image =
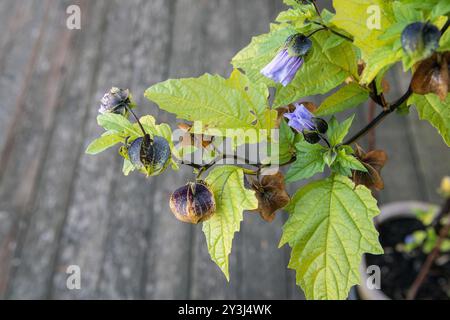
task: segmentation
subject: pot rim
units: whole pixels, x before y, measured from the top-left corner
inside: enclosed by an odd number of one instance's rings
[[[398,217],[416,217],[414,210],[428,210],[437,206],[435,205],[420,201],[399,201],[390,203],[380,206],[380,214],[375,219],[376,223],[380,224],[388,220]],[[369,289],[366,285],[368,277],[366,270],[367,270],[367,264],[364,254],[362,260],[360,267],[360,278],[361,284],[357,286],[357,291],[362,300],[392,300],[380,289]]]

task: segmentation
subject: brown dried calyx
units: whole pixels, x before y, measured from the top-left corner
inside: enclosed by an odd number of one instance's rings
[[[413,92],[417,94],[424,95],[431,93],[438,95],[441,101],[445,101],[447,97],[450,87],[450,80],[449,75],[450,71],[449,67],[450,57],[450,51],[445,53],[436,53],[429,58],[419,63],[415,72],[414,73],[411,85]]]
[[[286,185],[285,187],[284,177],[282,173],[276,173],[278,174],[265,176],[259,181],[255,179],[250,181],[252,189],[256,191],[256,196],[258,200],[258,207],[256,210],[264,220],[268,222],[272,222],[275,218],[276,212],[284,207],[289,203],[290,199],[289,195],[286,191]]]
[[[180,142],[182,146],[193,146],[199,148],[203,148],[207,149],[212,143],[214,139],[214,137],[201,134],[195,134],[191,132],[192,127],[193,126],[185,123],[179,123],[178,128],[185,132],[184,133],[180,138]]]
[[[384,189],[384,183],[380,173],[386,162],[388,158],[386,152],[382,150],[374,150],[367,153],[358,145],[356,145],[356,156],[365,167],[367,170],[367,172],[357,171],[353,171],[353,180],[356,185],[364,185],[371,189],[380,190]]]

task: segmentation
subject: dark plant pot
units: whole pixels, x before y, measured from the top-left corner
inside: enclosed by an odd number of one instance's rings
[[[375,220],[377,225],[380,226],[388,221],[397,221],[397,223],[402,223],[401,219],[405,219],[405,224],[407,220],[410,222],[416,220],[415,210],[428,210],[436,206],[427,203],[412,201],[407,201],[405,202],[397,202],[385,205],[381,207],[381,213]],[[392,300],[383,290],[383,286],[379,289],[368,289],[367,282],[370,275],[367,271],[367,256],[364,255],[360,270],[361,278],[361,285],[357,286],[357,292],[360,298],[364,300]],[[383,236],[381,232],[380,230],[380,236]],[[414,274],[410,276],[414,278]]]

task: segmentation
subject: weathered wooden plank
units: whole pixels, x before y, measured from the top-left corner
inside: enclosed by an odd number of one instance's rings
[[[33,212],[21,251],[17,255],[20,262],[9,284],[8,298],[37,299],[47,298],[49,294],[55,258],[58,247],[59,238],[66,215],[66,206],[72,190],[72,184],[76,164],[83,146],[83,128],[86,122],[86,115],[89,109],[96,106],[91,106],[95,78],[97,74],[96,67],[100,58],[98,54],[101,50],[103,19],[106,2],[89,2],[85,1],[82,5],[82,32],[75,31],[78,38],[74,39],[74,54],[76,58],[67,65],[67,71],[70,76],[65,90],[58,103],[61,107],[57,115],[56,124],[49,145],[41,179],[38,184],[36,200],[31,211]]]
[[[104,255],[101,274],[98,287],[98,297],[120,299],[144,298],[145,283],[147,275],[153,271],[147,269],[146,258],[151,247],[149,245],[149,231],[153,221],[153,215],[158,215],[162,212],[152,211],[154,190],[165,183],[165,176],[151,178],[147,179],[136,173],[126,177],[117,172],[115,177],[113,195],[110,206],[115,209],[110,212],[106,242],[104,246]],[[136,7],[134,14],[139,16],[134,27],[132,36],[134,45],[132,58],[133,64],[131,68],[132,76],[130,84],[139,106],[136,111],[142,114],[154,114],[154,108],[148,108],[149,104],[144,102],[143,93],[147,87],[156,82],[166,80],[162,78],[167,75],[167,71],[171,37],[171,22],[173,2],[162,0],[146,1],[140,0]],[[165,266],[165,261],[158,261]],[[159,117],[158,122],[164,120]]]
[[[0,116],[0,150],[6,149],[5,142],[13,135],[13,131],[17,124],[23,112],[24,101],[20,99],[25,93],[31,80],[33,71],[35,67],[46,30],[48,26],[49,1],[30,1],[26,3],[17,1],[8,1],[2,1],[3,8],[1,11],[3,16],[2,20],[3,30],[9,30],[9,32],[4,32],[0,42],[0,95],[2,98],[0,102],[0,108],[2,112]],[[0,161],[0,178],[5,166],[5,161]],[[2,156],[3,160],[7,156]]]
[[[244,221],[242,225],[241,236],[244,240],[239,243],[241,254],[239,258],[242,259],[241,266],[241,298],[252,299],[285,299],[287,296],[287,277],[288,275],[287,266],[284,259],[285,255],[284,249],[278,249],[278,245],[281,235],[281,229],[284,222],[280,213],[276,220],[269,224],[263,221],[258,214],[250,214],[245,215]],[[277,11],[273,11],[274,1],[242,1],[237,3],[235,8],[237,18],[233,25],[234,29],[233,33],[237,35],[237,50],[248,44],[252,36],[267,32],[269,25]]]
[[[442,200],[437,190],[443,177],[450,174],[450,150],[443,140],[439,135],[438,131],[428,122],[419,120],[417,112],[413,106],[407,120],[407,131],[409,139],[409,145],[414,155],[411,162],[413,163],[418,181],[422,185],[421,189],[423,193],[419,199],[429,201],[436,204],[440,204]],[[398,70],[394,76],[397,83],[404,88],[409,85],[409,79],[403,75],[402,71]]]
[[[239,1],[226,0],[224,1],[205,1],[199,9],[203,21],[199,21],[202,25],[202,38],[198,39],[198,44],[204,54],[204,59],[202,59],[201,72],[216,73],[226,77],[232,69],[229,62],[237,50],[236,43],[240,37],[234,28],[237,21],[235,19],[239,5]],[[200,227],[194,229],[192,245],[192,263],[190,293],[190,298],[195,299],[235,299],[239,297],[242,277],[242,234],[237,234],[233,242],[233,250],[230,256],[230,282],[228,283],[220,270],[211,259],[208,253],[205,237]]]
[[[155,181],[151,190],[152,198],[152,203],[149,207],[152,217],[151,227],[149,231],[150,247],[148,251],[146,267],[146,278],[145,297],[151,299],[189,299],[189,292],[191,263],[194,250],[193,227],[177,221],[170,211],[168,203],[170,195],[175,189],[181,186],[194,177],[189,169],[183,168],[179,173],[167,172],[159,181]],[[207,25],[203,25],[205,20],[203,9],[208,1],[178,0],[175,4],[172,23],[173,24],[168,73],[163,78],[171,78],[190,77],[198,75],[203,71],[202,64],[208,53],[200,43]],[[158,120],[163,121],[168,121],[175,125],[174,117],[158,111]]]
[[[416,111],[411,111],[411,114],[409,118],[410,131],[414,138],[414,146],[417,151],[418,156],[416,161],[417,168],[422,176],[425,184],[426,200],[439,205],[443,202],[442,197],[438,194],[437,189],[439,188],[442,178],[450,174],[450,150],[440,136],[436,129],[431,126],[428,122],[419,120]]]
[[[55,4],[47,1],[45,9],[49,9],[52,4],[53,8],[49,12],[48,21],[45,17],[28,64],[25,76],[22,80],[21,89],[16,99],[14,114],[6,135],[7,140],[1,154],[2,168],[1,166],[0,203],[2,207],[6,206],[14,215],[15,220],[9,233],[2,240],[2,248],[7,248],[11,251],[0,254],[6,258],[2,260],[2,273],[0,283],[2,283],[1,294],[3,294],[6,286],[6,279],[10,273],[11,263],[16,263],[13,258],[12,251],[16,246],[20,248],[22,236],[27,227],[31,213],[29,209],[33,199],[36,184],[39,178],[43,161],[48,143],[48,139],[53,127],[56,112],[58,108],[58,97],[68,76],[63,68],[64,64],[69,62],[71,57],[70,46],[71,36],[66,28],[50,28],[51,24],[58,25],[65,20],[65,16],[60,14],[65,12],[67,2],[59,2]],[[58,42],[53,40],[59,38]]]
[[[80,299],[89,298],[98,298],[98,285],[101,274],[105,243],[110,215],[116,208],[112,207],[112,199],[116,185],[115,178],[120,173],[121,165],[120,160],[115,151],[111,150],[95,157],[82,154],[75,169],[74,183],[72,193],[67,210],[67,215],[60,243],[60,247],[55,266],[52,287],[51,297],[61,299],[76,298]],[[105,39],[101,46],[100,54],[102,58],[98,76],[94,86],[95,90],[88,103],[89,111],[85,120],[86,124],[83,134],[83,152],[85,147],[102,132],[95,121],[98,107],[98,101],[106,90],[113,84],[119,87],[127,87],[132,77],[132,66],[133,30],[139,17],[138,1],[134,1],[125,5],[120,1],[104,1],[107,5],[107,28],[104,35]],[[70,265],[78,265],[81,270],[81,290],[69,291],[66,286],[66,268]]]
[[[422,182],[423,176],[417,171],[416,162],[417,153],[412,147],[414,138],[410,133],[408,126],[408,118],[395,114],[390,114],[376,129],[376,134],[377,148],[385,150],[388,156],[388,161],[382,172],[382,176],[385,183],[385,189],[379,193],[380,204],[393,201],[410,200],[424,200],[424,187]],[[404,94],[408,84],[404,83],[409,80],[404,75],[397,78],[394,76],[396,72],[402,71],[393,70],[389,73],[387,78],[391,85],[391,90],[387,97],[389,101],[394,101]],[[401,79],[406,81],[400,82]]]

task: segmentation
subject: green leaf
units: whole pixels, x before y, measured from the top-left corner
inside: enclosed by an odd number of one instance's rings
[[[346,41],[345,39],[339,36],[332,34],[327,38],[323,44],[322,49],[323,52],[325,52],[340,45]]]
[[[439,132],[442,137],[447,145],[450,146],[450,96],[447,97],[446,101],[441,102],[438,96],[434,94],[423,95],[425,96],[415,94],[408,100],[408,104],[414,104],[418,112],[420,119],[429,121]]]
[[[336,25],[354,36],[354,44],[361,50],[362,58],[366,63],[366,67],[361,77],[361,83],[366,84],[371,82],[380,70],[387,66],[392,64],[402,58],[397,52],[392,50],[393,39],[382,39],[381,36],[395,21],[391,2],[382,0],[333,0],[333,5],[336,11],[336,14],[332,21]],[[371,9],[379,9],[379,26],[376,24],[377,20],[377,11],[371,11]]]
[[[317,17],[317,13],[312,5],[301,5],[296,8],[283,11],[277,16],[276,21],[282,23],[290,23],[297,28],[302,29],[305,27],[312,27],[306,23],[307,20],[311,20]],[[305,30],[300,30],[303,31]]]
[[[450,27],[441,37],[440,42],[440,46],[438,50],[438,51],[443,52],[450,51]]]
[[[112,113],[105,113],[107,114],[102,114],[97,117],[97,121],[99,125],[108,131],[112,131],[118,133],[125,133],[130,135],[134,135],[138,136],[142,134],[128,119],[121,115],[116,114]]]
[[[275,115],[276,111],[268,109],[267,97],[268,93],[267,88],[261,84],[253,84],[237,70],[230,79],[225,79],[217,75],[206,74],[198,78],[192,78],[166,81],[153,86],[146,91],[145,96],[150,100],[158,104],[161,109],[176,114],[178,118],[201,123],[201,130],[213,130],[216,135],[226,135],[225,129],[272,129],[275,124]]]
[[[367,90],[355,83],[351,83],[343,87],[335,93],[330,96],[322,103],[320,108],[314,113],[319,116],[331,115],[357,106],[366,101],[369,97],[369,93]]]
[[[243,219],[243,210],[253,210],[258,207],[258,203],[253,191],[247,190],[244,186],[244,175],[242,169],[234,166],[222,166],[212,170],[206,179],[214,194],[216,203],[216,211],[212,218],[203,223],[203,229],[211,258],[220,268],[229,281],[229,255],[231,252],[234,234],[240,230],[240,224]]]
[[[238,90],[243,94],[248,106],[253,114],[256,115],[256,123],[253,123],[254,127],[258,129],[272,129],[275,125],[277,117],[277,111],[270,109],[268,104],[269,92],[268,87],[263,83],[252,83],[249,78],[237,69],[235,69],[232,73],[229,79],[226,80],[226,83],[230,88]]]
[[[338,148],[340,149],[337,152],[337,157],[335,162],[331,168],[335,172],[348,177],[352,175],[352,170],[362,171],[363,172],[367,172],[366,168],[353,154],[353,149],[348,148],[352,150],[347,150],[348,146]]]
[[[401,60],[402,56],[402,52],[399,48],[395,49],[394,47],[390,46],[384,46],[386,47],[381,47],[375,50],[371,56],[367,57],[366,62],[366,66],[361,77],[360,83],[365,84],[371,83],[379,73],[388,68],[397,62]]]
[[[330,167],[334,164],[337,157],[337,154],[334,149],[328,149],[323,155],[323,159],[324,163]]]
[[[119,143],[124,141],[123,137],[113,132],[109,131],[107,133],[103,135],[99,138],[95,140],[87,147],[86,152],[87,154],[94,155],[98,154],[104,151],[109,148],[114,146]]]
[[[342,176],[334,175],[327,179],[310,183],[295,194],[287,208],[290,216],[284,227],[280,246],[288,243],[292,249],[289,268],[296,270],[296,283],[302,287],[307,299],[346,299],[350,288],[360,282],[359,269],[361,257],[364,253],[382,254],[383,251],[378,241],[378,234],[373,224],[373,218],[379,214],[376,202],[371,193],[365,186],[355,186],[351,180]]]
[[[296,181],[309,178],[318,173],[323,172],[325,167],[324,154],[326,153],[327,149],[319,144],[310,144],[303,140],[296,144],[297,153],[296,160],[289,169],[287,173],[285,178],[286,182],[290,183]]]
[[[337,46],[327,49],[323,47],[329,37],[334,36],[331,32],[326,31],[322,31],[313,35],[311,38],[313,46],[306,59],[304,64],[300,69],[291,84],[285,87],[279,86],[274,103],[275,107],[287,105],[307,96],[319,94],[324,94],[343,83],[350,76],[358,80],[357,67],[357,58],[355,49],[351,43],[346,41]]]
[[[279,135],[279,146],[278,163],[280,164],[288,162],[296,153],[295,140],[295,135],[290,126],[289,127],[284,119],[282,119],[280,124]]]
[[[136,169],[129,159],[124,159],[123,166],[122,170],[124,175],[127,176],[133,171]]]
[[[333,116],[329,122],[329,128],[327,132],[328,138],[329,136],[330,143],[333,147],[339,145],[337,144],[341,144],[348,133],[353,122],[355,115],[352,115],[352,116],[340,124],[339,123],[335,117]]]

